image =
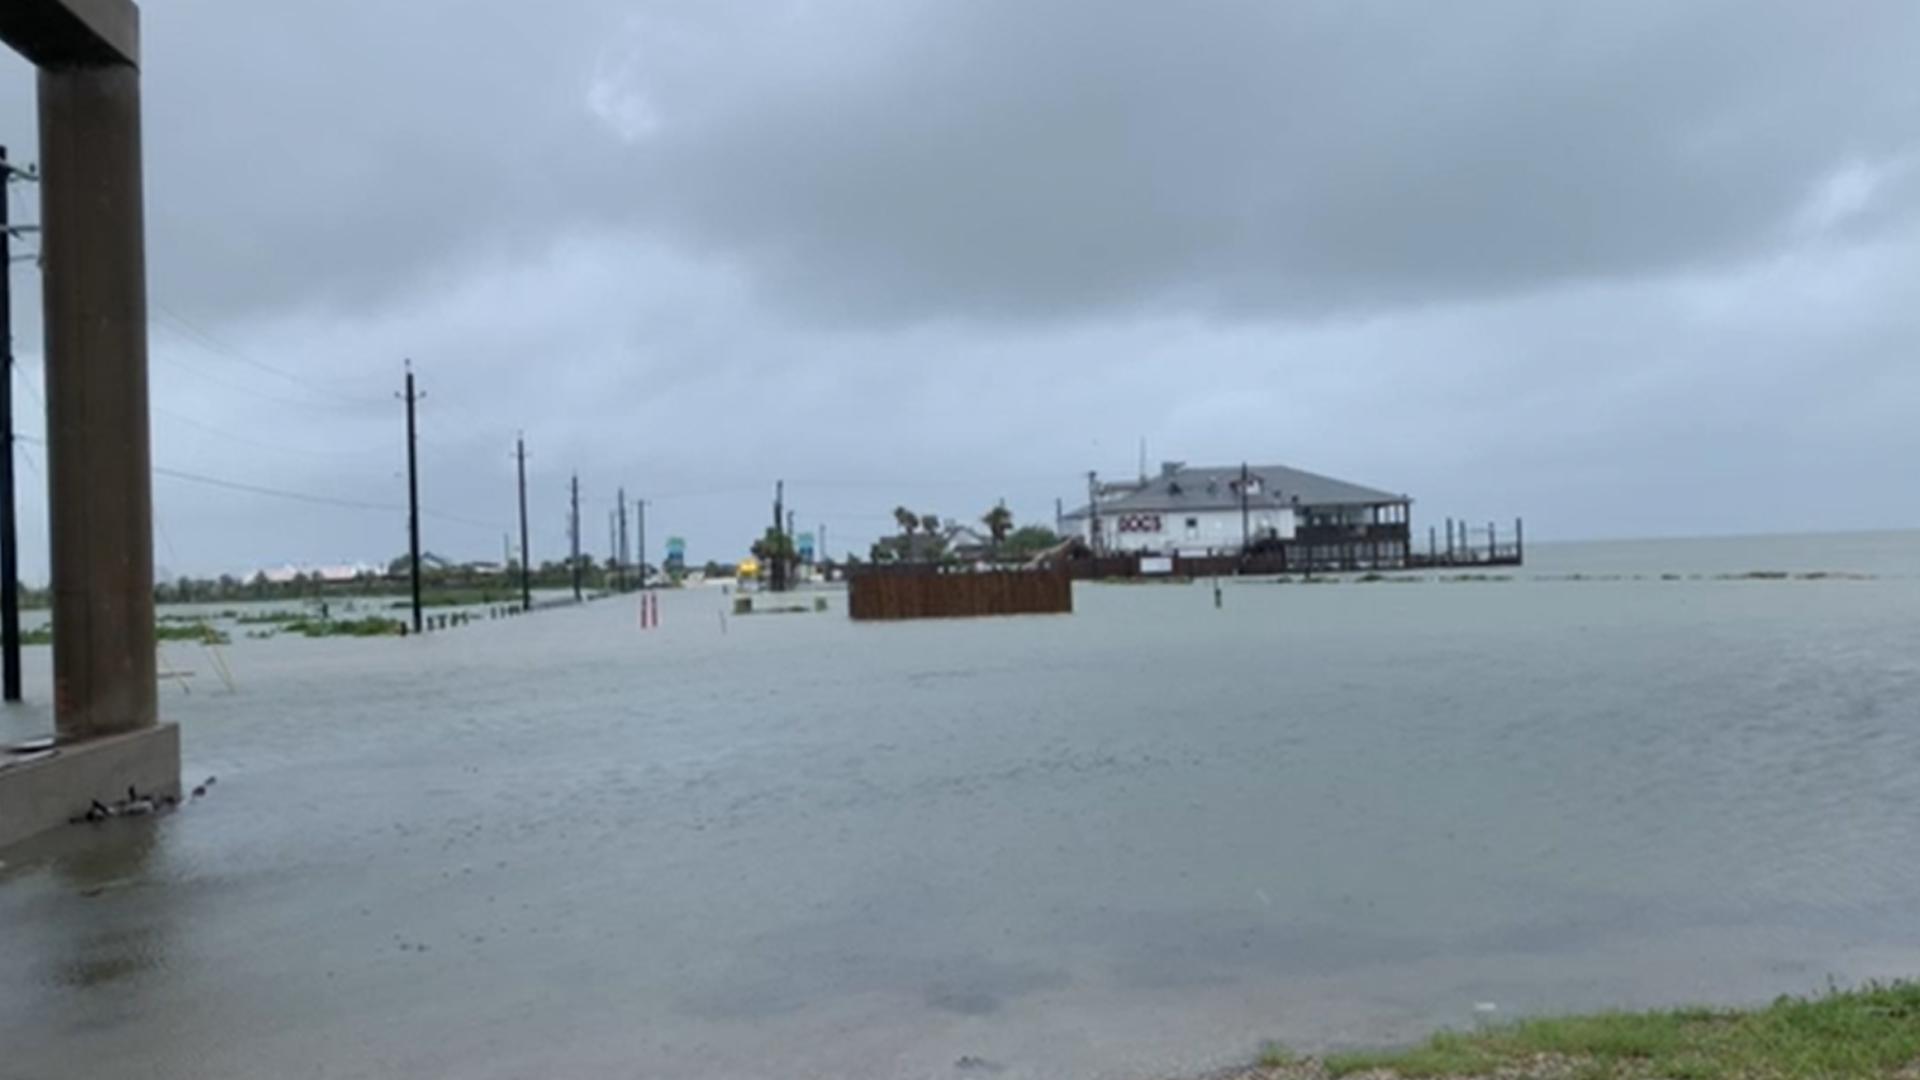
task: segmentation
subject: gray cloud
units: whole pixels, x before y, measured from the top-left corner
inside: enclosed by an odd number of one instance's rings
[[[1046,519],[1087,468],[1129,472],[1142,435],[1156,454],[1204,461],[1273,458],[1416,494],[1422,514],[1530,518],[1542,536],[1913,524],[1912,501],[1888,500],[1920,445],[1898,406],[1920,391],[1909,359],[1920,344],[1920,84],[1907,75],[1920,17],[1911,4],[1621,3],[1577,12],[1515,2],[1136,5],[882,0],[453,5],[152,0],[145,6],[156,461],[209,475],[386,506],[400,499],[399,359],[413,356],[430,395],[422,420],[430,547],[484,556],[511,527],[510,443],[524,428],[534,451],[535,554],[559,552],[565,477],[584,474],[596,547],[615,484],[654,496],[653,535],[686,534],[697,556],[735,557],[759,525],[772,479],[786,476],[800,512],[862,548],[898,502],[968,517],[1006,496],[1023,519]],[[385,558],[400,548],[404,521],[389,512],[275,502],[164,477],[156,486],[169,568],[236,569],[289,559]],[[32,147],[31,80],[13,59],[0,64],[0,140]],[[23,412],[35,404],[32,275],[18,269]]]
[[[1876,215],[1911,213],[1915,193],[1909,166],[1920,114],[1905,70],[1920,22],[1910,5],[1848,7],[1845,17],[1805,5],[1625,4],[1574,12],[1521,3],[1471,5],[1212,3],[1174,6],[1008,2],[926,7],[909,31],[880,37],[875,52],[822,79],[801,59],[798,72],[716,71],[758,87],[677,125],[672,99],[658,105],[658,130],[633,140],[649,224],[753,266],[771,298],[819,315],[852,319],[1079,317],[1115,308],[1201,309],[1255,317],[1373,309],[1727,263],[1782,243],[1801,208],[1844,167],[1884,179],[1863,208]],[[632,94],[647,94],[647,65],[634,64]]]

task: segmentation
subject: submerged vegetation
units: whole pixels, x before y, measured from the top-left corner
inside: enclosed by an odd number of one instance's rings
[[[240,625],[261,625],[282,624],[297,621],[306,617],[302,612],[293,610],[268,610],[270,611],[241,613],[233,616],[233,621]]]
[[[310,638],[343,636],[354,637],[397,636],[406,633],[406,624],[400,620],[381,616],[368,616],[355,619],[299,619],[283,624],[283,630]]]
[[[1443,1032],[1410,1049],[1336,1054],[1320,1060],[1296,1059],[1277,1044],[1263,1046],[1256,1066],[1240,1073],[1237,1080],[1316,1080],[1348,1076],[1428,1078],[1488,1077],[1598,1080],[1774,1078],[1788,1080],[1906,1077],[1920,1075],[1920,983],[1897,983],[1836,992],[1812,999],[1784,998],[1755,1010],[1684,1009],[1642,1012],[1616,1012],[1526,1020],[1473,1033]]]
[[[422,598],[422,608],[445,607],[480,606],[495,604],[518,603],[522,597],[518,585],[506,588],[489,586],[475,587],[446,587],[430,592],[424,592]],[[387,604],[391,608],[402,609],[410,607],[411,599],[404,597]]]
[[[1444,583],[1502,583],[1518,581],[1541,583],[1612,583],[1649,581],[1684,582],[1873,581],[1878,575],[1844,571],[1801,571],[1755,570],[1733,573],[1702,574],[1658,573],[1610,574],[1580,573],[1519,575],[1478,571],[1434,574],[1411,570],[1353,572],[1328,570],[1311,576],[1286,574],[1242,578],[1247,584],[1350,584],[1439,582]],[[1153,576],[1102,578],[1102,584],[1187,583],[1201,579],[1183,575],[1157,575]]]
[[[197,623],[173,624],[164,623],[156,625],[156,638],[160,641],[187,641],[207,645],[222,645],[230,643],[230,637],[226,632],[204,622]]]
[[[230,643],[230,637],[226,632],[205,622],[156,621],[155,630],[156,640],[160,642],[183,641],[207,645],[224,645]],[[22,645],[51,645],[53,636],[51,624],[43,624],[21,632]]]

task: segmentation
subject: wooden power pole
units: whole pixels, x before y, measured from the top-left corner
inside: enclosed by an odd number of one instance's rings
[[[418,634],[423,630],[422,603],[420,526],[417,461],[416,403],[422,395],[416,393],[414,376],[408,359],[406,366],[404,397],[406,408],[409,514],[409,552],[411,587],[411,612],[413,633]]]
[[[579,488],[578,477],[576,472],[571,479],[570,532],[572,585],[575,602],[583,600],[580,560]]]
[[[15,442],[11,380],[13,366],[10,287],[11,265],[11,224],[8,214],[8,192],[15,175],[4,146],[0,146],[0,653],[4,654],[0,678],[5,702],[22,701],[21,647],[18,582],[18,564],[14,456]]]
[[[524,436],[516,439],[516,453],[518,477],[518,498],[520,537],[521,586],[523,610],[531,610],[531,557],[528,527]]]

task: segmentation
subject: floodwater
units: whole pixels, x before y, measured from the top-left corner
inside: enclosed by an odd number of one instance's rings
[[[1920,534],[1550,546],[1510,580],[1226,585],[1220,611],[1207,585],[1080,586],[1074,616],[854,626],[840,613],[725,617],[717,589],[662,595],[663,628],[641,632],[629,598],[404,640],[238,640],[223,652],[237,689],[227,693],[197,647],[169,646],[168,665],[200,672],[163,692],[166,715],[184,726],[188,780],[219,776],[209,795],[165,819],[73,827],[0,856],[0,1077],[1156,1077],[1245,1060],[1265,1038],[1306,1050],[1409,1039],[1435,1027],[1548,1009],[1758,1000],[1920,967]],[[1851,572],[1860,578],[1726,580],[1717,575],[1769,569]],[[45,700],[45,652],[30,653],[30,696]],[[15,734],[45,721],[31,709],[6,716]]]

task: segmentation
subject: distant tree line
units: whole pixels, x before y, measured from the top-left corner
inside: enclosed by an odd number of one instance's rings
[[[155,583],[154,594],[157,603],[195,603],[252,601],[295,601],[372,596],[403,595],[410,591],[409,559],[403,555],[389,561],[386,572],[364,571],[351,578],[326,579],[317,574],[298,573],[285,580],[271,580],[262,572],[243,578],[229,573],[210,577],[181,576]],[[463,594],[471,602],[517,599],[520,585],[520,564],[459,564],[430,553],[422,553],[422,592]],[[622,578],[610,560],[598,561],[584,554],[580,560],[583,586],[594,591],[612,590]],[[573,567],[570,560],[545,561],[535,568],[530,583],[537,589],[571,588]],[[45,608],[51,606],[51,589],[22,584],[20,596],[24,608]],[[623,581],[629,588],[638,583],[637,567],[627,566]]]
[[[957,521],[942,521],[939,515],[917,513],[901,505],[892,511],[899,533],[877,539],[869,550],[869,558],[876,564],[959,562],[1020,562],[1057,545],[1061,540],[1051,529],[1038,525],[1016,526],[1012,512],[1002,503],[991,508],[979,520],[986,530],[983,544],[978,533]]]

